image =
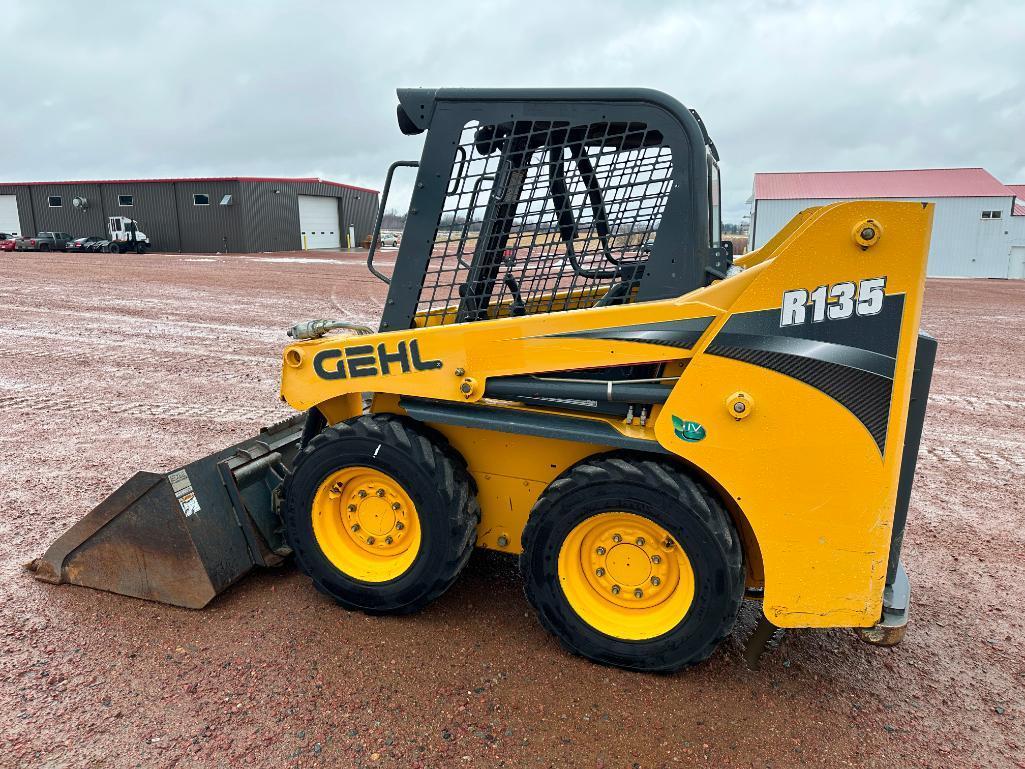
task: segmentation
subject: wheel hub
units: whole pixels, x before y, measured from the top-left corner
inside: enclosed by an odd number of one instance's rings
[[[355,543],[370,552],[383,555],[394,555],[402,552],[408,547],[411,531],[408,520],[411,509],[411,503],[403,490],[378,473],[378,477],[366,476],[355,478],[347,483],[334,485],[331,490],[332,498],[336,498],[347,528]]]
[[[684,618],[694,595],[694,576],[687,556],[667,531],[652,520],[633,513],[611,512],[595,515],[578,524],[566,538],[559,556],[560,581],[569,602],[585,621],[610,635],[634,639],[652,637],[668,631]]]
[[[342,571],[365,581],[378,582],[394,578],[411,564],[419,547],[420,539],[419,521],[414,503],[399,483],[381,471],[368,467],[346,467],[334,472],[323,481],[315,499],[313,510],[314,533],[326,556]]]

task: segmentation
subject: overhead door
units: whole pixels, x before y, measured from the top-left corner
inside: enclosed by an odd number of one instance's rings
[[[320,196],[303,196],[298,196],[301,239],[304,249],[338,249],[340,245],[340,234],[337,198]]]
[[[15,234],[22,235],[18,210],[17,199],[15,195],[0,195],[0,232],[11,234]]]

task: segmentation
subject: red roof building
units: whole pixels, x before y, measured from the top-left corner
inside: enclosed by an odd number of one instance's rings
[[[982,168],[953,168],[875,171],[755,173],[754,199],[802,199],[921,198],[926,199],[956,197],[998,197],[1010,195],[1007,187]]]
[[[982,167],[895,170],[755,173],[753,187],[750,234],[752,249],[762,246],[796,214],[809,207],[846,200],[894,199],[932,202],[935,207],[928,274],[938,276],[1019,277],[1025,252],[1025,185],[1005,185]]]

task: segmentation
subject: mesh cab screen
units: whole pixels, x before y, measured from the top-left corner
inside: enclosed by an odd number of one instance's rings
[[[659,132],[637,122],[602,122],[579,125],[555,121],[512,121],[496,125],[467,124],[461,131],[449,183],[417,305],[418,323],[449,323],[558,311],[630,301],[641,277],[673,183],[673,155]]]

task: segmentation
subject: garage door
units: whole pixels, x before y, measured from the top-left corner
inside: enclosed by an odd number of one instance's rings
[[[338,213],[338,199],[333,197],[311,196],[298,196],[301,239],[304,249],[338,249],[340,245],[340,233]]]
[[[0,232],[11,234],[22,234],[19,219],[17,200],[16,196],[12,195],[0,195]]]

